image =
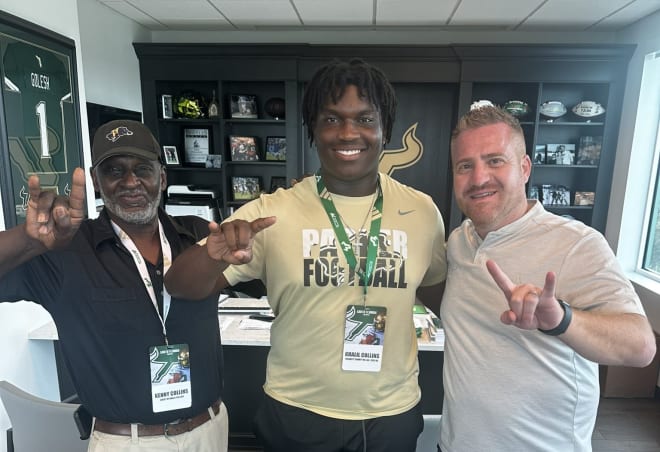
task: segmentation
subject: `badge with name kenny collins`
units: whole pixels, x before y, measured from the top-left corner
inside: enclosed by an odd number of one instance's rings
[[[378,372],[381,368],[384,343],[384,338],[387,308],[376,306],[348,305],[345,320],[345,332],[342,365],[342,370],[354,371]]]
[[[149,352],[151,375],[152,404],[154,413],[185,408],[189,408],[192,404],[191,391],[190,357],[188,344],[175,344],[150,347]]]

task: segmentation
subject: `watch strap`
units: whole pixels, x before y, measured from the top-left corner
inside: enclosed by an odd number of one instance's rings
[[[544,330],[539,328],[539,331],[545,334],[552,336],[557,336],[563,334],[568,328],[571,322],[572,318],[572,309],[570,305],[564,301],[558,298],[558,302],[564,311],[564,315],[562,319],[558,325],[554,328],[548,330]]]

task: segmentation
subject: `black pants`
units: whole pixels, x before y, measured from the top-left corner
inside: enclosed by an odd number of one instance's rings
[[[343,420],[322,416],[306,410],[284,404],[266,396],[255,417],[255,433],[267,452],[415,452],[417,439],[423,428],[423,418],[420,404],[407,412],[398,415],[386,416],[364,420]]]

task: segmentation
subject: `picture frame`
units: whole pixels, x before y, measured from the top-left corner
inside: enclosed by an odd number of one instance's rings
[[[163,154],[163,161],[167,167],[174,166],[180,166],[180,161],[178,153],[176,146],[166,145],[168,146],[162,146]]]
[[[561,185],[545,184],[542,187],[541,196],[542,194],[542,204],[546,206],[570,206],[570,190],[566,187]]]
[[[276,176],[271,176],[271,181],[269,193],[274,193],[277,189],[282,188],[286,189],[287,188],[286,177]]]
[[[265,159],[268,161],[286,161],[286,154],[287,150],[286,143],[286,137],[282,136],[269,136],[266,138],[265,155]]]
[[[29,198],[28,179],[31,175],[38,175],[42,190],[50,190],[60,195],[67,195],[71,189],[73,169],[77,167],[85,167],[83,159],[80,105],[76,57],[77,51],[75,41],[58,33],[0,10],[0,71],[4,78],[0,99],[2,111],[12,113],[3,115],[0,119],[1,134],[4,138],[0,144],[0,190],[5,229],[10,228],[25,222]]]
[[[575,161],[575,144],[565,143],[558,144],[546,144],[546,164],[565,165],[573,165]]]
[[[205,166],[207,158],[210,152],[210,130],[207,128],[184,128],[184,144],[185,162],[194,166]]]
[[[533,158],[533,164],[536,165],[542,164],[546,164],[546,145],[541,144],[543,145],[537,145],[535,146],[535,150]]]
[[[593,206],[595,198],[595,192],[591,191],[576,191],[574,197],[574,205],[579,206]]]
[[[206,161],[205,166],[207,168],[219,169],[222,168],[222,155],[216,154],[209,154]]]
[[[242,161],[258,161],[260,160],[257,148],[256,138],[252,136],[246,136],[230,135],[229,141],[231,161],[235,162]]]
[[[254,119],[258,118],[257,103],[257,99],[255,95],[247,94],[230,94],[230,112],[231,118]]]
[[[259,197],[262,189],[261,186],[261,178],[258,176],[232,176],[231,180],[233,197],[235,201],[248,201]]]
[[[578,145],[576,164],[581,165],[589,165],[598,166],[602,147],[602,136],[581,136]]]
[[[160,99],[161,109],[161,115],[163,119],[173,119],[174,116],[173,111],[173,96],[170,94],[163,94]]]

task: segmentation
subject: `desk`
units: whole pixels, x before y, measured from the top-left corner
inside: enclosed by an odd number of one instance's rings
[[[255,413],[263,398],[262,386],[265,381],[266,362],[270,344],[268,329],[258,330],[247,330],[239,328],[241,321],[247,319],[248,313],[219,313],[225,365],[225,388],[223,399],[228,409],[230,430],[230,445],[234,447],[248,447],[258,445],[252,431],[252,424]],[[442,380],[444,339],[431,343],[426,336],[418,340],[418,355],[420,371],[419,382],[422,393],[422,409],[424,414],[441,415],[444,394]]]
[[[229,413],[230,443],[233,447],[252,446],[257,444],[252,432],[252,423],[254,415],[263,397],[262,387],[265,380],[266,361],[270,346],[270,330],[246,330],[240,328],[240,322],[249,316],[247,312],[219,313],[218,317],[223,345],[225,381],[223,399]],[[419,382],[422,392],[422,404],[423,414],[441,414],[443,398],[442,374],[444,341],[430,342],[426,337],[418,341],[418,354],[420,371]],[[62,400],[75,393],[68,371],[64,365],[59,348],[57,330],[53,321],[29,332],[28,338],[32,340],[44,340],[53,341],[60,387]]]

